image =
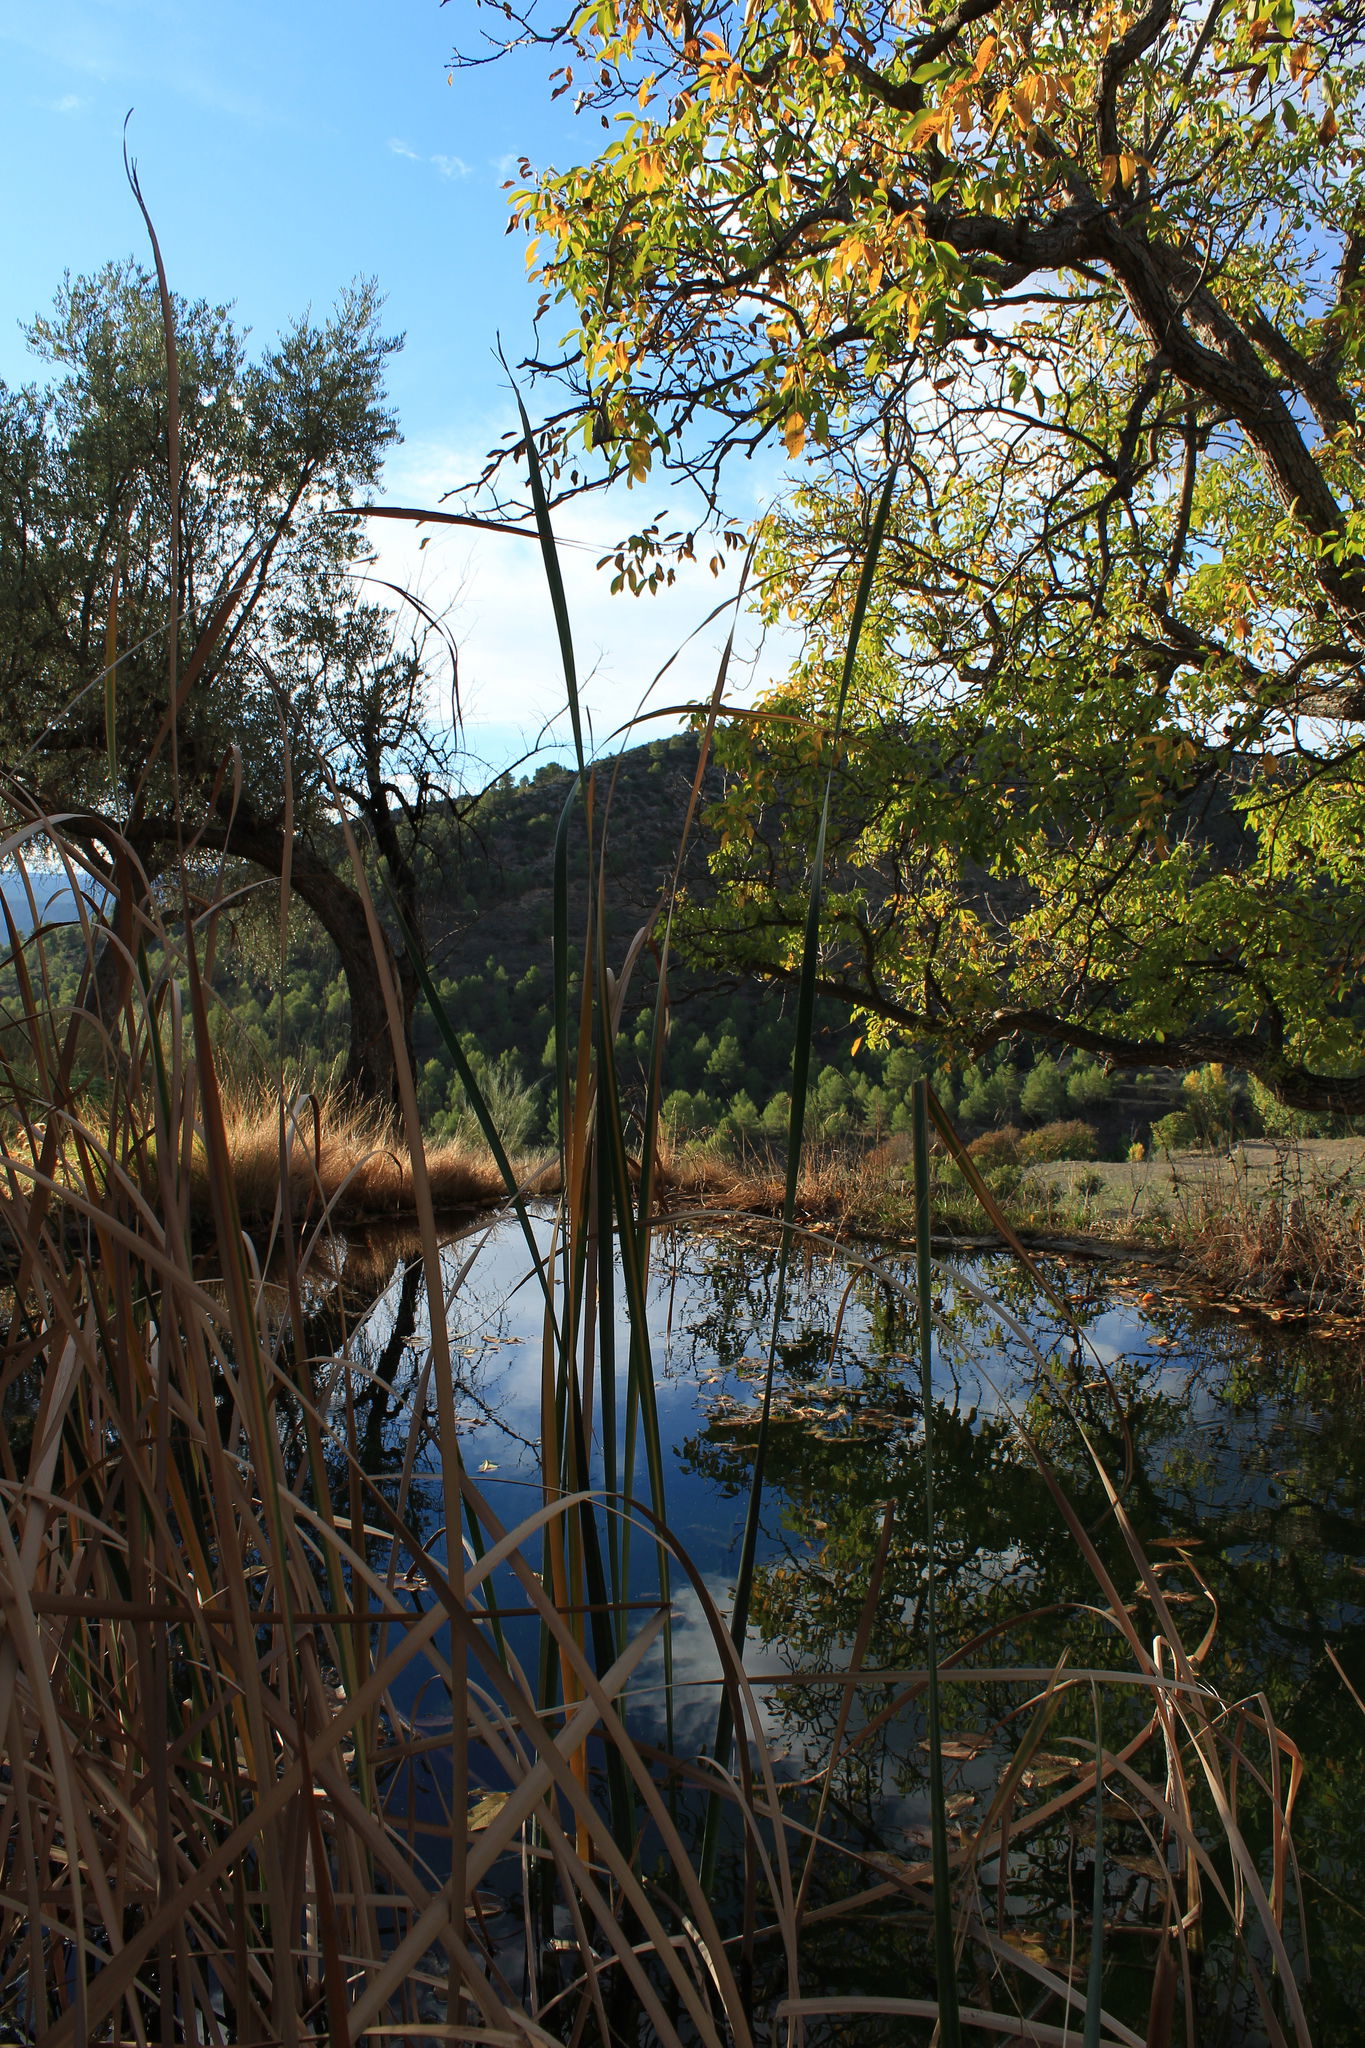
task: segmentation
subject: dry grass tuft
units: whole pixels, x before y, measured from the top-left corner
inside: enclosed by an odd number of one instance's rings
[[[298,1221],[325,1213],[341,1225],[413,1214],[416,1198],[413,1161],[398,1118],[372,1106],[359,1106],[343,1096],[303,1096],[282,1109],[280,1100],[263,1092],[225,1102],[226,1141],[242,1219],[259,1223],[275,1215],[285,1185],[289,1214]],[[506,1197],[502,1176],[487,1149],[449,1140],[426,1150],[424,1170],[434,1208],[443,1213],[496,1206]],[[208,1210],[207,1158],[199,1144],[191,1171],[195,1206]],[[537,1184],[545,1163],[528,1159],[514,1162],[523,1180]]]
[[[909,1227],[902,1175],[862,1148],[813,1144],[803,1153],[798,1184],[798,1211],[803,1219],[827,1222],[857,1234]],[[661,1212],[671,1214],[688,1205],[760,1216],[779,1216],[784,1202],[784,1166],[781,1156],[753,1152],[735,1160],[713,1147],[697,1146],[663,1154],[656,1182]]]
[[[414,1216],[417,1198],[413,1160],[397,1116],[336,1094],[287,1097],[261,1087],[245,1095],[224,1091],[223,1134],[238,1214],[245,1225],[259,1227],[284,1216],[299,1224],[323,1219],[342,1227]],[[47,1141],[51,1146],[47,1171],[66,1188],[79,1188],[90,1147],[103,1154],[110,1149],[109,1118],[87,1100],[65,1113],[34,1124],[15,1122],[0,1139],[0,1156],[37,1168]],[[424,1170],[434,1208],[443,1215],[495,1208],[507,1197],[502,1175],[487,1148],[447,1140],[425,1150]],[[191,1216],[202,1221],[213,1214],[213,1193],[208,1153],[201,1128],[191,1135],[189,1158],[177,1157],[170,1180],[163,1175],[156,1132],[148,1130],[128,1156],[132,1179],[155,1207],[163,1207],[172,1190],[188,1200]],[[558,1171],[541,1158],[525,1157],[512,1162],[527,1192],[553,1193]]]
[[[1265,1184],[1254,1184],[1231,1163],[1217,1175],[1178,1183],[1174,1231],[1187,1271],[1224,1293],[1255,1301],[1283,1303],[1354,1318],[1365,1317],[1365,1187],[1350,1166],[1337,1170],[1305,1158],[1294,1148],[1284,1148]]]

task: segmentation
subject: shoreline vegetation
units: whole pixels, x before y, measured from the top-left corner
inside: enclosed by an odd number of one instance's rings
[[[1009,1645],[1032,1624],[1027,1590],[967,1641],[931,1625],[915,1669],[877,1663],[887,1549],[870,1562],[853,1659],[878,1711],[855,1715],[837,1647],[801,1678],[830,1699],[831,1747],[807,1793],[785,1786],[743,1650],[757,1550],[739,1552],[728,1611],[670,1531],[645,1293],[653,1221],[774,1227],[786,1263],[827,1226],[909,1253],[927,1510],[911,1541],[931,1587],[944,1537],[932,1504],[932,1235],[1033,1206],[1058,1231],[1069,1212],[1028,1177],[1069,1168],[930,1153],[927,1088],[919,1083],[915,1131],[872,1152],[803,1139],[803,1075],[793,1081],[794,1160],[679,1145],[623,1107],[609,1034],[589,1027],[557,1052],[565,1142],[554,1165],[514,1150],[510,1178],[553,1205],[558,1253],[546,1274],[538,1510],[510,1529],[462,1462],[441,1212],[506,1199],[503,1167],[466,1138],[425,1146],[412,1071],[394,1034],[405,1115],[241,1086],[214,1043],[207,982],[217,903],[175,928],[148,901],[134,907],[135,966],[100,1016],[46,986],[41,933],[13,949],[23,1008],[4,1045],[2,1352],[10,1506],[0,1585],[14,1650],[0,1684],[11,1761],[9,1865],[52,1877],[0,1909],[0,1933],[20,1973],[5,2011],[42,2042],[155,2037],[161,2011],[190,2039],[354,2039],[374,2024],[419,2040],[477,2026],[520,2041],[638,2039],[642,2012],[661,2048],[763,2039],[748,2015],[814,2002],[843,1981],[825,1932],[898,1956],[898,2012],[945,2041],[976,2013],[1076,2013],[1068,1953],[1085,1957],[1092,2039],[1124,2041],[1188,1968],[1176,1934],[1197,1910],[1220,1952],[1274,1957],[1273,1984],[1249,1994],[1308,2048],[1288,1870],[1298,1754],[1266,1700],[1229,1705],[1209,1664],[1217,1626],[1182,1629],[1173,1595],[1205,1605],[1197,1571],[1147,1554],[1099,1446],[1078,1436],[1076,1469],[1056,1467],[1022,1416],[1013,1424],[1096,1596],[1027,1662]],[[845,1839],[834,1818],[860,1777],[869,1738],[891,1712],[922,1717],[928,1843],[906,1856]],[[682,1592],[694,1599],[722,1694],[714,1734],[660,1746],[658,1725],[631,1719],[630,1676],[672,1630]],[[1034,1896],[1020,1861],[1017,1904],[1038,1950],[1020,1961],[998,1937],[1003,1839],[1069,1857],[1073,1823],[1088,1827],[1095,1906],[1083,1931]],[[331,1244],[411,1204],[410,1300],[378,1353],[360,1340],[397,1262],[371,1258],[369,1298],[338,1284]],[[1130,1822],[1162,1843],[1161,1880],[1135,1905],[1125,1867]],[[422,1323],[431,1397],[397,1408],[392,1374]],[[118,928],[119,906],[85,931],[87,991]],[[597,1363],[615,1356],[621,1438],[607,1425]],[[398,1488],[375,1472],[375,1430],[391,1415]],[[1133,1968],[1119,1936],[1145,1929],[1167,1961]],[[774,1382],[785,1328],[779,1281],[765,1373]],[[618,1538],[628,1523],[649,1569],[646,1596]],[[436,1683],[450,1703],[447,1726],[412,1708]],[[621,1287],[631,1307],[628,1356],[612,1353]],[[536,1632],[525,1657],[502,1631],[518,1610]],[[763,1448],[754,1443],[750,1514],[765,1500]],[[1053,1431],[1070,1429],[1067,1383],[1057,1381]],[[468,1529],[468,1548],[448,1556],[436,1527]],[[924,1933],[906,1975],[906,1917]]]
[[[738,1624],[745,1560],[730,1612],[719,1608],[667,1522],[647,1318],[633,1313],[620,1393],[643,1442],[602,1491],[594,1369],[616,1320],[610,1244],[629,1292],[648,1275],[648,1219],[790,1227],[790,1257],[825,1226],[907,1251],[915,1274],[923,1468],[933,1471],[929,1208],[914,1201],[915,1157],[930,1162],[924,1113],[910,1149],[805,1148],[785,1185],[776,1159],[663,1147],[642,1198],[638,1130],[620,1111],[608,1055],[564,1069],[570,1175],[519,1158],[526,1194],[553,1198],[558,1254],[546,1294],[539,1510],[509,1530],[462,1461],[439,1213],[453,1199],[491,1205],[500,1168],[468,1142],[424,1147],[419,1124],[322,1100],[242,1093],[218,1070],[196,946],[163,927],[157,985],[130,988],[102,1029],[106,1068],[98,1093],[71,1082],[81,1031],[58,1005],[29,1002],[27,1074],[11,1059],[3,1136],[6,1444],[14,1483],[0,1584],[15,1651],[0,1684],[9,1729],[11,1864],[52,1873],[44,1892],[0,1906],[0,1929],[23,1973],[6,2011],[42,2042],[157,2037],[157,2014],[177,2007],[176,2033],[209,2040],[354,2039],[374,2024],[418,2041],[479,2027],[519,2041],[639,2039],[642,2012],[661,2048],[761,2041],[763,2014],[813,2006],[845,1979],[830,1934],[861,1958],[839,2013],[885,2005],[865,1989],[889,1942],[907,2038],[948,2040],[1032,2001],[1035,2039],[1076,2038],[1082,1959],[1092,2040],[1126,2043],[1184,1975],[1189,2002],[1202,1995],[1169,1926],[1198,1914],[1219,1954],[1273,1957],[1273,1980],[1247,1992],[1300,2048],[1309,2048],[1289,1868],[1299,1755],[1265,1698],[1224,1700],[1211,1646],[1198,1570],[1144,1549],[1116,1476],[1082,1435],[1084,1465],[1055,1467],[1030,1417],[1014,1424],[1096,1592],[1039,1660],[1014,1646],[1034,1623],[1026,1589],[968,1641],[930,1625],[922,1670],[878,1663],[892,1521],[868,1570],[852,1661],[877,1711],[853,1713],[840,1650],[776,1681],[830,1694],[831,1747],[806,1789],[786,1786]],[[410,1200],[409,1299],[377,1355],[343,1327],[324,1211],[377,1223]],[[710,1746],[634,1727],[627,1679],[693,1599],[725,1702]],[[845,1837],[837,1821],[893,1712],[923,1721],[926,1840],[890,1851]],[[1086,1924],[1034,1897],[1021,1847],[1072,1857],[1079,1838],[1094,1867]],[[971,1172],[940,1152],[925,1182],[939,1231],[980,1224]],[[397,1359],[425,1323],[431,1399],[391,1408]],[[902,1533],[932,1586],[943,1541],[929,1491],[924,1530]],[[1016,1216],[1029,1180],[988,1161],[979,1186]],[[394,1413],[397,1491],[374,1470],[374,1417]],[[1137,1903],[1126,1864],[1151,1836],[1159,1881]],[[658,1574],[627,1578],[615,1534],[627,1522]],[[598,1276],[581,1345],[565,1312],[583,1270]],[[1031,1930],[1023,1957],[996,1933],[1010,1841],[1008,1923]],[[1066,1377],[1040,1384],[1057,1432],[1070,1426]],[[435,1681],[449,1700],[448,1726],[413,1708]],[[434,1525],[468,1527],[468,1549],[449,1559]],[[526,1656],[502,1632],[519,1611],[536,1631]],[[1150,1935],[1158,1961],[1133,1964],[1120,1937]],[[388,1256],[370,1259],[373,1301],[397,1270]],[[284,1285],[266,1276],[262,1240],[281,1247]],[[766,1368],[771,1381],[784,1330],[778,1305]]]
[[[933,1248],[950,1253],[1008,1250],[1014,1237],[1032,1253],[1164,1270],[1165,1284],[1197,1296],[1214,1309],[1308,1327],[1325,1338],[1358,1337],[1365,1324],[1365,1140],[1246,1140],[1227,1150],[1202,1150],[1123,1162],[1059,1159],[1023,1167],[994,1163],[992,1135],[977,1150],[997,1217],[986,1214],[959,1166],[938,1146],[931,1155]],[[224,1130],[239,1216],[249,1233],[316,1226],[396,1240],[416,1233],[415,1168],[397,1117],[338,1097],[305,1095],[290,1103],[260,1091],[224,1101]],[[913,1186],[907,1141],[893,1139],[877,1147],[827,1141],[804,1152],[797,1182],[797,1224],[834,1238],[911,1252],[914,1244]],[[653,1169],[655,1224],[712,1217],[720,1230],[781,1219],[784,1165],[777,1148],[685,1144],[661,1147]],[[489,1148],[472,1139],[434,1139],[424,1143],[423,1176],[435,1216],[445,1221],[491,1216],[507,1208],[507,1183]],[[510,1157],[520,1194],[529,1201],[552,1202],[562,1191],[557,1157],[531,1148]],[[189,1210],[201,1227],[213,1216],[213,1194],[202,1136],[188,1159]],[[160,1199],[154,1146],[147,1146],[138,1169],[138,1180],[153,1203]],[[10,1137],[40,1166],[46,1127],[39,1123]],[[55,1155],[46,1172],[66,1171]]]

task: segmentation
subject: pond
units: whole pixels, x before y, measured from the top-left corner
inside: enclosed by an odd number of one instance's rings
[[[1303,1761],[1285,1925],[1317,2043],[1355,2042],[1365,1990],[1365,1718],[1347,1688],[1365,1694],[1365,1410],[1357,1359],[1284,1332],[1215,1318],[1172,1293],[1080,1264],[1048,1268],[1071,1302],[1070,1325],[1015,1262],[991,1256],[937,1266],[933,1386],[937,1516],[933,1559],[940,1657],[966,1648],[945,1705],[948,1809],[955,1825],[980,1819],[1013,1756],[1022,1797],[1066,1780],[1097,1688],[1076,1688],[1038,1719],[1049,1685],[1011,1682],[1010,1672],[1126,1668],[1134,1661],[1095,1576],[1107,1571],[1134,1628],[1150,1630],[1153,1586],[1196,1669],[1228,1709],[1217,1725],[1249,1855],[1268,1868],[1272,1831],[1255,1780]],[[804,1255],[792,1277],[778,1351],[746,1663],[757,1679],[770,1752],[786,1784],[815,1783],[844,1694],[814,1674],[845,1669],[862,1625],[861,1668],[873,1675],[913,1671],[926,1663],[923,1421],[910,1270],[890,1255],[871,1270],[822,1250]],[[749,1492],[773,1307],[776,1251],[764,1234],[714,1236],[679,1230],[656,1240],[647,1304],[650,1362],[666,1468],[666,1516],[711,1600],[728,1613]],[[519,1232],[502,1227],[442,1251],[464,1462],[508,1524],[540,1502],[543,1300]],[[366,1415],[366,1460],[381,1485],[397,1486],[407,1459],[407,1514],[439,1551],[441,1477],[413,1425],[435,1400],[420,1264],[401,1258],[348,1345]],[[826,1829],[893,1872],[924,1855],[927,1811],[924,1713],[890,1675],[860,1688],[830,1783]],[[995,1937],[1061,1974],[1090,1883],[1084,1823],[1073,1809],[990,1865],[1001,1906]],[[695,1587],[675,1578],[667,1698],[661,1652],[643,1662],[630,1693],[632,1722],[687,1755],[714,1735],[716,1654]],[[1111,1802],[1108,1895],[1117,1973],[1150,1974],[1153,1903],[1181,1859],[1139,1798]],[[1264,2039],[1213,1911],[1190,1975],[1205,2011],[1187,2015],[1187,2039]],[[846,1926],[819,1967],[831,1992],[907,1988],[905,1932],[880,1922],[854,1938]],[[627,1421],[598,1392],[594,1457],[601,1483],[622,1483]],[[1109,1749],[1132,1736],[1150,1708],[1102,1687]],[[637,1541],[628,1570],[643,1603],[657,1586],[652,1545]],[[512,1645],[531,1655],[530,1621],[507,1622]],[[1102,1472],[1119,1488],[1131,1541],[1115,1516]],[[439,1716],[414,1678],[411,1711]],[[1262,1737],[1268,1713],[1283,1740],[1273,1752]],[[649,1491],[638,1451],[632,1489]]]

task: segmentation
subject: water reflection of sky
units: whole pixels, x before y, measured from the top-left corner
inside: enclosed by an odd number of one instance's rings
[[[1280,1488],[1267,1447],[1278,1435],[1303,1439],[1318,1427],[1310,1407],[1241,1389],[1233,1401],[1225,1364],[1248,1340],[1244,1330],[1173,1333],[1171,1302],[1160,1296],[1120,1299],[1087,1274],[1077,1296],[1082,1351],[1011,1265],[983,1258],[939,1277],[934,1372],[935,1401],[979,1427],[1044,1402],[1067,1408],[1083,1373],[1091,1390],[1112,1376],[1119,1399],[1152,1416],[1146,1451],[1171,1516],[1205,1517],[1221,1505],[1235,1524],[1276,1505]],[[774,1257],[769,1244],[673,1233],[657,1239],[647,1299],[646,1339],[667,1469],[667,1519],[720,1609],[728,1609],[746,1504],[747,1460],[724,1483],[703,1472],[688,1448],[743,1438],[757,1407],[771,1326]],[[501,1518],[513,1524],[538,1505],[545,1311],[543,1291],[519,1229],[505,1225],[447,1246],[441,1255],[464,1462]],[[893,1285],[851,1277],[846,1264],[823,1255],[796,1263],[783,1328],[780,1391],[818,1442],[845,1428],[857,1442],[860,1391],[874,1368],[901,1410],[876,1425],[914,1440],[919,1368],[913,1358],[912,1276],[906,1267],[883,1266]],[[386,1429],[393,1441],[407,1438],[415,1389],[434,1408],[425,1296],[419,1288],[408,1350],[412,1370],[396,1389]],[[792,1526],[780,1484],[765,1499],[759,1557],[815,1553],[817,1542]],[[678,1655],[698,1679],[712,1676],[715,1656],[687,1601],[679,1601]],[[355,1339],[354,1357],[373,1356],[391,1336],[400,1293],[397,1273]],[[599,1366],[594,1411],[595,1476],[606,1483]],[[623,1367],[630,1333],[618,1268],[616,1335],[618,1369]],[[1026,1334],[1023,1341],[976,1296],[994,1288]],[[635,1540],[640,1594],[653,1587],[650,1545]],[[438,1477],[428,1452],[417,1459],[418,1485],[434,1501]],[[552,1224],[540,1218],[534,1227],[542,1260],[553,1250]],[[771,1665],[774,1644],[752,1643],[750,1664]],[[639,1455],[629,1487],[641,1499],[649,1489]],[[619,1414],[616,1474],[625,1483]],[[997,1568],[1008,1575],[1013,1561],[1001,1550]],[[1065,1360],[1080,1359],[1066,1382]]]
[[[1326,1644],[1365,1690],[1365,1427],[1342,1368],[1291,1337],[1200,1314],[1175,1296],[1077,1265],[1061,1275],[1085,1341],[1080,1345],[1012,1262],[985,1258],[937,1271],[933,1387],[955,1561],[937,1560],[945,1601],[963,1617],[1048,1603],[1059,1618],[1049,1660],[1095,1590],[1020,1446],[1013,1420],[1025,1420],[1069,1483],[1090,1480],[1089,1526],[1100,1527],[1105,1503],[1076,1447],[1078,1418],[1117,1469],[1126,1432],[1135,1450],[1128,1509],[1142,1543],[1190,1605],[1175,1610],[1196,1642],[1211,1609],[1195,1573],[1217,1600],[1221,1681],[1238,1697],[1264,1691],[1306,1758],[1309,1778],[1297,1835],[1304,1865],[1328,1868],[1334,1893],[1349,1896],[1365,1881],[1365,1820],[1332,1802],[1348,1708]],[[820,1624],[794,1636],[762,1626],[783,1602],[757,1603],[745,1661],[757,1675],[844,1664],[876,1534],[877,1503],[899,1486],[911,1502],[923,1460],[911,1274],[891,1264],[881,1280],[853,1278],[842,1260],[798,1260],[779,1346],[779,1421],[759,1540],[760,1567],[795,1590],[788,1610]],[[698,1576],[672,1575],[674,1713],[666,1726],[661,1645],[643,1660],[629,1693],[633,1726],[690,1757],[702,1753],[714,1732],[716,1652],[703,1601],[728,1614],[746,1504],[753,1430],[770,1332],[774,1259],[770,1242],[674,1232],[656,1240],[644,1325],[666,1465],[667,1519]],[[500,1518],[511,1526],[538,1506],[545,1303],[520,1231],[508,1225],[446,1247],[442,1259],[463,1462]],[[375,1458],[376,1483],[392,1491],[410,1436],[418,1440],[413,1520],[437,1557],[443,1511],[432,1427],[422,1436],[420,1409],[436,1407],[424,1289],[398,1266],[353,1339],[354,1390],[411,1318]],[[891,1853],[919,1855],[925,1814],[922,1726],[914,1709],[857,1753],[857,1795]],[[830,1691],[761,1683],[755,1700],[781,1778],[800,1779],[820,1765],[831,1725]],[[895,1663],[919,1665],[923,1545],[908,1513],[896,1532],[903,1552],[884,1604]],[[1004,1754],[995,1738],[951,1767],[955,1798],[993,1783]],[[396,1702],[436,1731],[447,1696],[412,1676]],[[630,1592],[647,1601],[657,1588],[651,1542],[634,1537]],[[510,1623],[509,1644],[534,1674],[534,1622]],[[948,1684],[949,1713],[974,1740],[964,1689]],[[615,1334],[622,1373],[629,1335],[618,1271]],[[1111,1528],[1124,1599],[1137,1574]],[[600,1387],[595,1398],[595,1472],[604,1475]],[[542,1259],[553,1237],[543,1218],[535,1227]],[[1021,1336],[981,1298],[998,1297]],[[1347,1745],[1365,1769],[1365,1739]],[[503,1574],[501,1597],[524,1600]],[[998,1447],[973,1463],[972,1444]],[[1093,1627],[1078,1661],[1095,1654]],[[634,1490],[648,1493],[641,1459]]]

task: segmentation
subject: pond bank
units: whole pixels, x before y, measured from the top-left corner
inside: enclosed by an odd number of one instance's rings
[[[963,1254],[1003,1249],[1008,1238],[981,1222],[1003,1223],[1032,1253],[1163,1273],[1163,1283],[1228,1313],[1310,1328],[1329,1340],[1359,1336],[1365,1328],[1365,1140],[1244,1143],[1231,1153],[1127,1162],[1058,1161],[1043,1165],[986,1169],[985,1182],[997,1214],[987,1219],[960,1168],[939,1153],[934,1159],[935,1250]],[[283,1183],[291,1222],[354,1231],[415,1221],[417,1189],[412,1161],[395,1119],[333,1099],[300,1098],[282,1120],[279,1102],[259,1095],[225,1103],[226,1139],[240,1216],[254,1234],[277,1226]],[[914,1241],[907,1165],[889,1148],[816,1145],[803,1162],[798,1191],[797,1223],[886,1248]],[[756,1153],[736,1161],[699,1147],[663,1153],[655,1168],[656,1210],[661,1222],[703,1212],[731,1223],[779,1217],[785,1192],[779,1160]],[[506,1200],[504,1180],[488,1148],[444,1141],[427,1147],[422,1169],[430,1202],[445,1219],[493,1212]],[[42,1125],[12,1135],[4,1148],[19,1162],[28,1151],[35,1174],[79,1184],[83,1173],[74,1124],[57,1145]],[[524,1195],[551,1199],[560,1191],[557,1161],[541,1152],[511,1161]],[[212,1214],[206,1151],[198,1138],[188,1176],[191,1214],[206,1223]],[[151,1199],[159,1201],[155,1145],[150,1136],[141,1151],[139,1178]]]

